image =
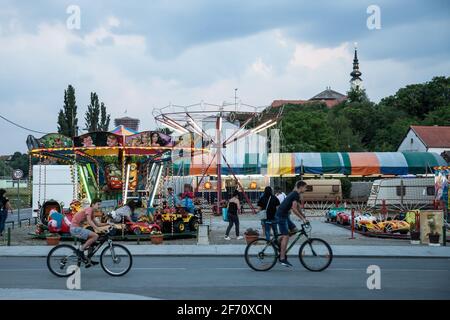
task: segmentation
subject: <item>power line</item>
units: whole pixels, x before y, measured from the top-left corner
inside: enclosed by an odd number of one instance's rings
[[[30,129],[20,125],[8,119],[1,115],[0,114],[0,118],[1,118],[10,123],[18,127],[27,131],[33,132],[36,133],[44,134],[48,134],[47,132],[43,132]]]

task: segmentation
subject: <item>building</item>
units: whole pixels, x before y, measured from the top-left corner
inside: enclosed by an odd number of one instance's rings
[[[115,126],[117,127],[121,125],[122,125],[135,131],[139,131],[139,126],[140,120],[135,118],[127,117],[121,117],[123,118],[118,118],[114,119]]]
[[[450,126],[410,126],[410,127],[406,135],[398,147],[398,151],[409,151],[430,152],[434,152],[438,154],[441,154],[447,151],[450,151]]]

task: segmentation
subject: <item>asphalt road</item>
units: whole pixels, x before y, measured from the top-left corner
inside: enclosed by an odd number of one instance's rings
[[[126,276],[119,278],[110,277],[98,266],[93,269],[83,269],[81,275],[81,290],[88,290],[134,294],[164,299],[342,299],[450,299],[450,259],[419,259],[335,258],[329,269],[320,273],[313,273],[303,268],[298,261],[292,257],[293,268],[287,268],[278,265],[269,272],[256,272],[249,269],[242,258],[236,257],[135,257],[133,268]],[[21,288],[66,289],[66,280],[54,276],[47,270],[44,258],[15,258],[1,257],[0,262],[0,288]],[[378,265],[381,271],[381,289],[368,290],[367,285],[367,269],[368,265]]]

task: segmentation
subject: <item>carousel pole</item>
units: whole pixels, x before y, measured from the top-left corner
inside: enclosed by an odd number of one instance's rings
[[[222,198],[222,190],[221,185],[222,187],[221,165],[221,156],[222,150],[221,152],[222,147],[221,143],[221,131],[222,117],[221,119],[222,114],[220,112],[220,114],[216,121],[216,144],[217,150],[216,148],[217,162],[217,214],[221,216],[221,208],[220,206]]]

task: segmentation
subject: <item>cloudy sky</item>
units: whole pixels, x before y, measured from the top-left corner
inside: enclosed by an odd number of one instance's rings
[[[153,129],[152,109],[170,104],[189,105],[203,100],[212,103],[234,100],[234,88],[239,88],[238,95],[242,102],[253,105],[268,105],[275,99],[307,99],[329,86],[344,94],[349,87],[354,42],[358,43],[362,78],[369,97],[376,102],[407,84],[427,81],[438,75],[450,75],[450,2],[445,0],[421,1],[364,0],[316,1],[286,0],[218,0],[104,1],[50,0],[44,1],[20,0],[0,0],[0,114],[26,127],[43,132],[56,132],[57,113],[62,106],[64,89],[71,83],[75,88],[80,119],[84,115],[91,91],[96,91],[114,118],[125,114],[142,119],[141,129]],[[25,139],[29,133],[0,119],[0,155],[26,150]],[[367,28],[367,9],[371,4],[380,7],[381,29]],[[69,29],[67,8],[76,4],[80,9],[80,29]]]

